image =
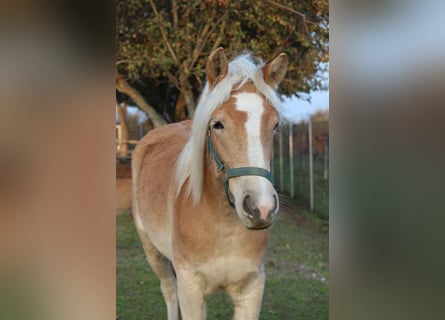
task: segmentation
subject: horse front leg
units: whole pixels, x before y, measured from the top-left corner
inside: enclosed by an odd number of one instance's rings
[[[172,264],[169,260],[158,251],[152,243],[146,233],[142,229],[137,228],[138,233],[140,238],[148,261],[153,271],[158,277],[160,281],[161,292],[164,298],[167,308],[168,320],[181,320],[178,306],[177,285]]]
[[[234,306],[234,320],[255,320],[259,319],[263,295],[265,280],[265,273],[263,270],[250,276],[240,284],[226,289],[233,302]]]
[[[195,272],[181,270],[177,270],[177,280],[179,303],[182,320],[206,320],[206,307],[204,294],[205,286],[205,282],[204,278]]]

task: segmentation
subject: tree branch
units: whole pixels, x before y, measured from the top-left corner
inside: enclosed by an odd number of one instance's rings
[[[171,72],[164,68],[162,68],[166,74],[168,78],[178,89],[178,90],[180,89],[180,85],[178,80]]]
[[[177,64],[178,62],[178,60],[168,40],[164,29],[162,24],[163,20],[162,17],[157,10],[157,9],[153,1],[154,0],[149,0],[149,2],[152,8],[155,15],[159,20],[159,27],[161,34],[162,37],[167,47],[167,48],[171,55],[173,59]]]
[[[204,47],[210,36],[221,22],[224,21],[227,16],[230,10],[226,10],[225,12],[212,27],[210,30],[206,30],[204,36],[204,31],[201,36],[197,41],[197,43],[194,52],[193,59],[189,65],[189,69],[193,68],[193,67],[201,54]],[[206,25],[207,28],[210,25]],[[201,38],[204,37],[204,39]]]
[[[219,34],[210,52],[212,52],[218,48],[223,39],[223,35],[226,33],[224,32],[226,25],[226,19],[224,19],[221,24]],[[228,11],[226,11],[225,15],[229,14],[228,13]]]
[[[121,92],[129,96],[136,103],[139,108],[147,114],[155,127],[159,127],[166,124],[165,120],[161,118],[154,108],[150,105],[147,102],[137,90],[130,86],[123,76],[117,73],[116,80],[116,89]]]
[[[173,26],[176,31],[178,28],[178,11],[177,0],[173,0],[172,3],[172,10],[171,8],[173,19]]]
[[[295,14],[301,17],[302,17],[304,23],[306,23],[317,24],[317,23],[306,19],[306,15],[303,13],[290,7],[284,5],[271,0],[265,0],[265,1],[278,8],[286,10]]]

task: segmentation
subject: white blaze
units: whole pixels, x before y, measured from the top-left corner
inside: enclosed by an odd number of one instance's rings
[[[247,120],[245,125],[247,136],[247,141],[249,166],[256,167],[267,168],[264,157],[263,147],[261,143],[261,119],[264,111],[263,100],[257,93],[240,93],[236,95],[237,100],[236,109],[247,113]]]
[[[247,120],[245,124],[247,139],[247,148],[248,166],[269,169],[269,165],[265,161],[263,145],[261,139],[261,121],[264,111],[263,99],[257,93],[240,93],[235,96],[237,100],[236,105],[236,110],[247,113]],[[276,195],[272,185],[265,177],[255,176],[245,176],[239,178],[242,179],[241,188],[235,187],[234,194],[237,208],[242,208],[243,197],[247,194],[256,199],[255,204],[261,212],[261,219],[265,220],[271,209],[276,207]]]

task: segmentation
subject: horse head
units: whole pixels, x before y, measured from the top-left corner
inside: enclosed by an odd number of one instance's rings
[[[271,225],[279,209],[279,203],[270,172],[270,165],[273,154],[273,143],[274,135],[279,124],[279,112],[270,100],[271,95],[275,96],[275,90],[285,75],[288,61],[286,55],[282,53],[270,62],[264,65],[253,64],[257,70],[251,70],[247,67],[236,70],[234,65],[230,71],[228,61],[221,47],[212,53],[207,61],[206,72],[210,98],[213,89],[230,84],[232,88],[229,97],[212,112],[208,122],[207,135],[207,155],[215,161],[215,174],[222,177],[224,187],[228,203],[235,209],[238,216],[245,226],[250,229],[264,229]],[[240,82],[236,74],[244,72],[252,76],[242,77]],[[213,94],[218,95],[218,89]]]

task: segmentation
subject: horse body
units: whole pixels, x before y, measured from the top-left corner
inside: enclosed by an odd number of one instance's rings
[[[229,91],[230,95],[222,99],[222,103],[209,110],[205,125],[206,132],[196,133],[199,123],[199,104],[193,122],[187,121],[162,127],[152,131],[141,140],[133,153],[133,212],[135,223],[150,265],[161,281],[161,288],[167,307],[169,319],[206,319],[205,298],[217,289],[223,289],[230,295],[235,307],[235,319],[257,319],[259,315],[265,278],[264,259],[269,233],[269,227],[278,209],[277,196],[270,182],[256,170],[252,176],[236,176],[228,182],[227,199],[221,178],[225,173],[220,171],[203,139],[207,136],[227,167],[256,167],[269,170],[274,123],[278,120],[277,111],[269,104],[265,95],[258,91],[254,81],[246,81],[242,83],[232,83]],[[218,50],[211,55],[207,66],[208,90],[214,87],[226,77],[228,70],[222,50]],[[189,165],[185,171],[185,180],[180,169],[184,163]],[[197,173],[196,168],[200,169],[198,179],[192,175]],[[222,61],[222,65],[217,65],[216,72],[211,68]],[[232,199],[234,208],[229,205],[228,198]],[[194,179],[202,183],[197,187]],[[200,141],[199,145],[193,139]]]

